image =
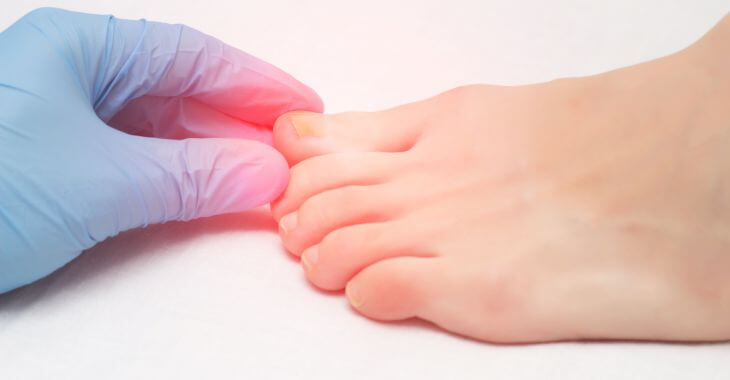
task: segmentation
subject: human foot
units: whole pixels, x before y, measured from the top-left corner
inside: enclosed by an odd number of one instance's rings
[[[286,114],[275,126],[275,144],[292,164],[290,186],[272,208],[286,248],[301,259],[309,280],[323,289],[345,289],[353,306],[367,316],[384,321],[420,317],[453,332],[489,341],[518,342],[594,338],[621,339],[703,340],[730,339],[730,193],[728,189],[730,129],[730,69],[724,68],[723,81],[714,76],[715,57],[708,61],[709,48],[701,44],[665,59],[601,75],[521,87],[472,86],[456,89],[428,100],[377,113],[350,113],[328,116],[303,113]]]

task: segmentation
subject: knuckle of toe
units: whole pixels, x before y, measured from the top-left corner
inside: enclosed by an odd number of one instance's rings
[[[503,335],[510,335],[514,333],[514,328],[522,325],[523,316],[529,313],[524,304],[524,300],[528,295],[528,282],[517,279],[514,275],[515,271],[507,270],[497,270],[484,277],[480,280],[481,286],[479,286],[482,295],[479,314],[489,320],[487,331],[494,340]]]
[[[330,261],[332,257],[336,257],[336,252],[342,252],[348,246],[347,239],[348,234],[342,230],[335,230],[324,237],[319,245],[319,262],[326,262]]]
[[[300,191],[310,186],[312,182],[311,180],[312,172],[305,166],[300,164],[293,166],[290,170],[290,180],[289,185],[290,189],[296,191]]]
[[[347,186],[334,191],[331,194],[331,203],[339,205],[341,207],[347,207],[356,205],[362,200],[361,193],[361,188],[358,186]]]
[[[328,221],[331,217],[331,211],[326,201],[322,197],[321,195],[316,195],[304,201],[299,209],[298,213],[299,225],[318,226]]]
[[[508,313],[514,308],[515,290],[515,285],[513,280],[508,276],[501,274],[493,274],[490,277],[486,278],[482,289],[485,296],[482,303],[482,308],[485,313],[494,316],[502,315]]]
[[[357,206],[362,200],[360,196],[360,190],[355,185],[346,187],[321,193],[310,198],[303,203],[301,209],[301,218],[309,223],[318,223],[324,226],[331,226],[342,218],[346,210]]]

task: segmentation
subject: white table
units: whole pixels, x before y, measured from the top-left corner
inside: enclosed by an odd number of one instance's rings
[[[374,379],[397,378],[472,379],[680,379],[730,379],[730,344],[698,345],[631,343],[569,343],[523,346],[497,346],[461,339],[420,323],[382,324],[360,317],[348,307],[341,294],[325,294],[307,284],[296,261],[283,252],[266,211],[260,210],[186,223],[173,223],[123,234],[85,253],[81,258],[41,282],[0,297],[0,379],[135,379],[139,378],[210,379]],[[4,1],[0,15],[1,29],[34,7],[46,5],[131,18],[144,18],[189,24],[282,67],[320,92],[330,112],[352,109],[372,110],[422,98],[461,84],[477,82],[516,84],[593,73],[654,58],[678,50],[699,37],[730,9],[728,0],[633,0],[593,1],[575,0],[373,1],[271,1],[91,0],[27,1]]]

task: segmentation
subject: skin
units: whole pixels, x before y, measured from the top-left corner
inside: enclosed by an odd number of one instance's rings
[[[278,120],[274,132],[275,145],[292,164],[290,185],[272,208],[286,249],[300,257],[309,281],[326,290],[345,289],[350,302],[360,313],[378,320],[424,319],[452,332],[491,342],[531,342],[574,339],[621,339],[699,341],[730,339],[730,70],[730,20],[730,15],[693,46],[665,58],[599,75],[517,87],[478,85],[458,88],[423,101],[380,112],[335,114],[289,113]]]

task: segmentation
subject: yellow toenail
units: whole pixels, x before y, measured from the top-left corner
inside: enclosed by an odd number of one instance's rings
[[[361,295],[357,289],[357,287],[351,282],[347,284],[345,291],[347,297],[352,306],[356,308],[360,308],[364,304],[364,300],[362,299]]]
[[[296,211],[285,216],[280,219],[279,226],[283,234],[287,234],[295,228],[297,224],[297,216]]]
[[[302,253],[301,260],[302,264],[307,272],[311,271],[313,265],[317,264],[318,256],[318,248],[315,246],[309,248]]]
[[[321,117],[321,115],[314,116],[312,115],[299,115],[295,116],[291,116],[289,119],[295,130],[300,137],[320,137],[324,135],[324,132],[320,122],[317,119]]]

